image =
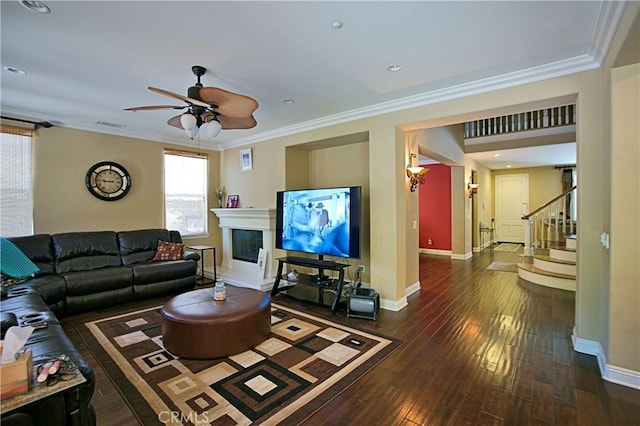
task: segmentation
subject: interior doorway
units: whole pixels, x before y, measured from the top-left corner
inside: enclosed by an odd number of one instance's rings
[[[529,211],[529,174],[514,174],[512,175],[499,175],[495,176],[495,217],[496,233],[495,237],[498,242],[525,243],[525,228],[522,216]]]

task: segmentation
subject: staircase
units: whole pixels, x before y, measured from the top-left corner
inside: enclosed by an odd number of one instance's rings
[[[526,221],[525,252],[521,258],[521,262],[517,263],[519,278],[538,285],[572,291],[576,291],[576,267],[577,231],[575,221],[563,219],[569,217],[565,212],[572,212],[571,203],[575,201],[575,195],[567,196],[578,192],[575,186],[529,214],[525,215],[522,219]]]
[[[539,285],[571,291],[576,291],[576,248],[577,238],[574,234],[566,237],[564,243],[555,243],[548,249],[535,249],[536,253],[529,256],[523,255],[521,261],[517,264],[519,277],[529,282]]]

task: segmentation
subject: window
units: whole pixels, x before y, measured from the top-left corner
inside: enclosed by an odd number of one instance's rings
[[[179,230],[182,236],[202,236],[207,234],[207,165],[208,159],[206,155],[195,154],[186,152],[165,151],[164,161],[165,193],[165,227],[170,230]]]
[[[0,160],[0,235],[5,237],[33,235],[33,198],[32,175],[32,130],[19,127],[1,125],[0,142],[2,144]]]

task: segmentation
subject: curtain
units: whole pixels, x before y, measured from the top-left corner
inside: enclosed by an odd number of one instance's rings
[[[571,168],[563,169],[562,178],[562,186],[563,192],[570,190],[573,186],[573,171]],[[566,220],[570,220],[571,205],[572,197],[572,193],[570,193],[565,196],[565,202],[564,211]]]

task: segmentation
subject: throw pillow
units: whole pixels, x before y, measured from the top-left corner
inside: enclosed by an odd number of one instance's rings
[[[178,243],[172,243],[160,240],[159,239],[156,253],[153,260],[156,261],[181,260],[182,259],[184,244]]]
[[[0,238],[0,270],[2,274],[11,278],[20,279],[24,279],[30,277],[39,271],[38,266],[33,263],[18,247],[6,238]]]

